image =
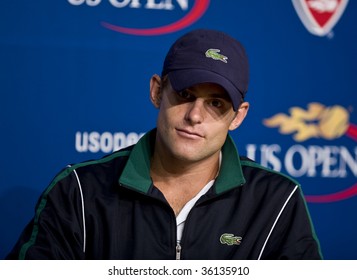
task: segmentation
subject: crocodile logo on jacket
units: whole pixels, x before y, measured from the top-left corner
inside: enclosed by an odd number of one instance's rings
[[[221,235],[220,239],[220,243],[223,244],[230,245],[228,246],[235,245],[240,245],[241,243],[242,237],[236,236],[234,236],[234,234],[229,233],[225,233]]]

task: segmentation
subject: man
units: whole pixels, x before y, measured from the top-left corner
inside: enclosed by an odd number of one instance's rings
[[[39,200],[34,219],[26,228],[8,258],[37,259],[321,259],[320,250],[299,184],[288,177],[263,167],[250,160],[239,157],[235,145],[227,132],[238,128],[248,113],[249,104],[244,99],[248,86],[248,60],[242,45],[230,36],[215,30],[195,30],[179,38],[170,49],[165,59],[161,76],[153,75],[150,84],[150,95],[153,105],[159,109],[157,128],[149,132],[135,145],[114,153],[97,161],[90,161],[68,167],[57,175]]]

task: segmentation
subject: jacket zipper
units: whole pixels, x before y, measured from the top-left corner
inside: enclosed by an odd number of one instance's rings
[[[182,248],[179,242],[177,242],[176,249],[176,260],[181,260],[181,252]]]
[[[182,249],[181,245],[179,241],[176,241],[175,254],[176,258],[174,259],[179,260],[181,260],[181,253]],[[170,206],[167,201],[164,201],[154,196],[148,196],[162,203],[171,210],[172,213],[174,218],[175,224],[176,226],[176,218],[173,210]],[[134,191],[133,190],[125,185],[124,185],[120,183],[119,185],[122,187],[126,188],[132,191]],[[177,240],[177,225],[175,228],[175,240]]]

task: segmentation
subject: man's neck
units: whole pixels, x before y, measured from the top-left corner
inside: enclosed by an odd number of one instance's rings
[[[219,170],[219,162],[220,152],[217,153],[206,159],[196,162],[189,162],[175,159],[166,155],[161,155],[158,153],[154,153],[151,164],[151,176],[154,184],[163,194],[175,213],[177,215],[184,205],[190,200],[209,182],[215,179]]]

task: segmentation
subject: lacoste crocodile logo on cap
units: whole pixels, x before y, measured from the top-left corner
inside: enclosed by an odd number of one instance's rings
[[[222,54],[220,54],[220,50],[218,49],[208,49],[205,53],[206,57],[211,58],[215,60],[219,60],[225,63],[227,63],[228,57],[227,57]]]
[[[225,233],[221,235],[220,239],[220,243],[223,244],[231,246],[232,245],[240,245],[241,243],[242,237],[236,236],[234,236],[234,234],[229,233]]]

